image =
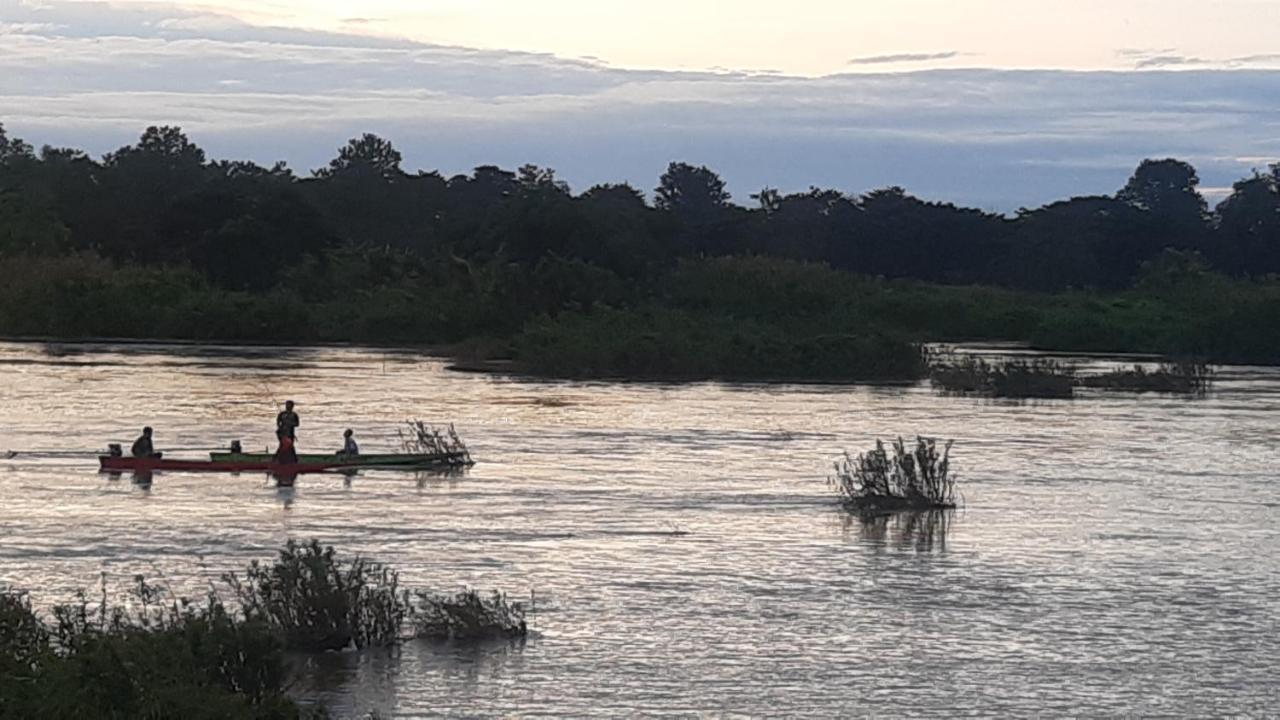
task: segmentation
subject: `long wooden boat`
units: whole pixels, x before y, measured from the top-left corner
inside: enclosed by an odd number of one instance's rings
[[[368,467],[372,468],[425,467],[446,465],[453,466],[471,465],[475,463],[467,453],[429,454],[398,453],[394,454],[345,455],[337,454],[299,454],[298,461],[304,464],[324,464],[330,467]],[[274,456],[266,453],[246,453],[212,452],[209,457],[213,462],[236,463],[270,463]]]
[[[333,462],[334,457],[330,457],[328,462],[276,463],[268,454],[264,460],[223,461],[161,458],[142,458],[105,455],[99,456],[101,471],[165,471],[244,472],[263,471],[275,474],[291,474],[314,473],[348,467],[341,463]]]

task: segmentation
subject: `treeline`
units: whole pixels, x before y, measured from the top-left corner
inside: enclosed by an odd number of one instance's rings
[[[774,288],[747,317],[725,309],[723,297],[698,304],[683,296],[690,273],[725,272],[702,283],[728,282],[745,271],[733,262],[707,264],[706,258],[744,258],[752,278],[780,273],[797,283],[862,284],[836,294],[884,292],[891,283],[1000,287],[1016,293],[1129,292],[1153,266],[1181,265],[1250,286],[1280,269],[1280,166],[1238,181],[1227,199],[1211,210],[1199,192],[1195,168],[1176,159],[1146,160],[1115,195],[1073,198],[1008,216],[920,200],[895,187],[858,195],[818,188],[790,195],[765,187],[745,205],[734,204],[722,178],[708,168],[672,162],[649,197],[628,184],[598,185],[576,194],[550,169],[528,165],[512,171],[488,165],[454,177],[404,170],[400,153],[387,141],[370,134],[351,140],[327,166],[300,177],[282,162],[268,168],[245,161],[211,160],[176,127],[152,127],[136,143],[96,159],[75,149],[32,146],[0,131],[0,256],[10,287],[0,291],[0,333],[35,335],[91,335],[243,339],[450,342],[480,336],[500,339],[532,356],[547,347],[550,323],[580,329],[596,309],[612,309],[605,324],[630,323],[636,334],[684,334],[697,347],[708,329],[766,349],[752,368],[788,362],[783,344],[826,336],[893,334],[903,318],[880,316],[856,326],[797,288]],[[1021,299],[1010,302],[1014,323],[985,320],[979,334],[1022,340],[1042,326],[1018,314]],[[802,307],[827,321],[825,332],[794,320]],[[834,341],[844,356],[865,342]],[[1076,344],[1109,345],[1091,336]],[[681,322],[653,308],[678,311]]]

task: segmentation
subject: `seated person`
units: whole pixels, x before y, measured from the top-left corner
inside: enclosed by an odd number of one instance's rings
[[[131,453],[134,458],[158,458],[162,454],[155,452],[153,442],[153,432],[152,427],[148,426],[143,428],[142,435],[135,440],[131,448]]]
[[[336,454],[341,455],[359,455],[359,447],[353,436],[353,432],[350,428],[344,431],[344,447]]]

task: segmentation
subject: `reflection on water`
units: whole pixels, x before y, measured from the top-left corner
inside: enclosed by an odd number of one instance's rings
[[[891,547],[900,550],[914,550],[918,552],[946,551],[947,535],[956,510],[935,510],[924,512],[908,512],[862,516],[844,513],[846,531],[855,527],[864,545],[882,549]]]
[[[269,557],[288,538],[313,538],[398,567],[403,585],[447,592],[465,586],[536,598],[535,635],[524,647],[460,648],[413,642],[394,652],[344,653],[303,660],[298,692],[346,717],[372,710],[394,716],[869,715],[1269,715],[1280,698],[1280,522],[1280,429],[1280,373],[1266,368],[1225,368],[1209,396],[1194,400],[1082,391],[1080,400],[1011,404],[937,395],[924,385],[883,387],[539,382],[444,372],[442,362],[410,352],[327,349],[0,344],[0,403],[12,449],[90,450],[129,440],[146,424],[171,448],[273,445],[276,396],[299,400],[301,450],[338,448],[345,427],[357,429],[365,452],[396,449],[395,433],[405,418],[456,425],[480,464],[461,474],[373,470],[298,476],[291,487],[264,476],[159,472],[145,484],[98,474],[95,456],[11,457],[0,464],[0,583],[26,588],[43,607],[69,599],[75,590],[159,573],[178,591],[199,596],[223,573]],[[839,451],[862,452],[875,440],[920,434],[957,439],[952,455],[966,503],[962,512],[861,519],[841,514],[824,479]]]

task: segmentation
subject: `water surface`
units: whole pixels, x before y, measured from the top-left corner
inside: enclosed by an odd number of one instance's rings
[[[122,592],[135,573],[163,579],[180,592],[199,593],[220,574],[269,555],[288,538],[313,538],[396,565],[407,584],[446,590],[465,584],[537,599],[532,639],[471,649],[413,643],[395,653],[331,655],[307,670],[299,690],[346,715],[376,709],[384,715],[928,715],[999,714],[1268,715],[1279,699],[1280,513],[1280,373],[1268,368],[1225,368],[1210,396],[1196,399],[1087,392],[1078,400],[1021,404],[939,396],[928,388],[702,384],[688,385],[538,382],[447,372],[439,359],[387,350],[0,344],[0,405],[5,449],[87,450],[131,441],[143,424],[155,426],[158,447],[267,446],[279,401],[298,401],[301,450],[337,450],[344,427],[354,428],[365,452],[395,449],[395,428],[406,417],[456,425],[480,464],[458,478],[370,471],[353,478],[309,475],[283,490],[261,475],[157,474],[149,487],[98,474],[92,457],[18,457],[0,462],[0,582],[28,589],[45,606],[103,581]],[[944,522],[864,524],[840,514],[823,479],[840,450],[862,451],[875,439],[920,432],[953,439],[966,507]]]

